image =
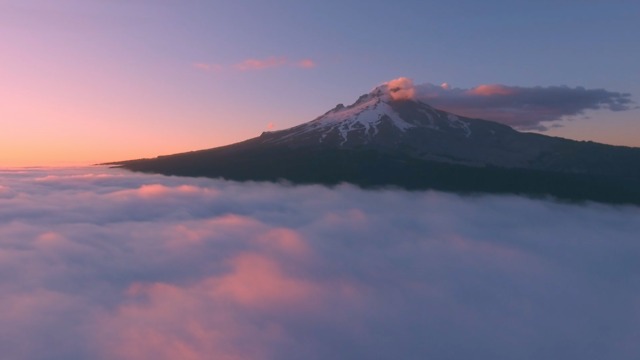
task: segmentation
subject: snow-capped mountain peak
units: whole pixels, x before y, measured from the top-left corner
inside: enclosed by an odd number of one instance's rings
[[[362,144],[381,141],[381,138],[389,138],[396,137],[418,128],[440,131],[458,132],[467,137],[471,135],[469,123],[452,114],[437,110],[425,103],[414,99],[394,99],[393,92],[386,84],[375,88],[370,92],[361,96],[352,104],[348,106],[340,104],[314,120],[292,128],[263,134],[264,141],[270,143],[314,142],[319,143],[328,143],[341,146]],[[391,136],[390,132],[398,135]]]
[[[349,132],[358,129],[364,128],[365,133],[371,133],[375,134],[378,130],[377,126],[386,118],[397,128],[402,131],[415,126],[403,120],[397,112],[390,106],[389,101],[382,96],[371,96],[371,93],[361,97],[359,101],[347,107],[341,106],[340,105],[318,118],[309,123],[310,126],[315,126],[335,128],[346,138]]]
[[[640,178],[640,149],[617,147],[519,132],[505,125],[496,122],[459,116],[436,109],[421,101],[410,81],[400,78],[373,89],[349,106],[339,105],[313,120],[285,130],[269,132],[236,144],[186,153],[115,163],[128,169],[174,175],[221,177],[234,180],[287,180],[299,183],[334,184],[348,182],[364,186],[398,186],[410,189],[438,189],[450,191],[531,194],[537,196],[548,194],[573,200],[580,199],[640,204],[640,192],[636,186]]]

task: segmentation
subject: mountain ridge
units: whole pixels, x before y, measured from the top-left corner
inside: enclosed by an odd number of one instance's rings
[[[394,90],[383,85],[360,97],[348,107],[340,104],[313,120],[287,129],[262,133],[257,137],[226,146],[158,157],[109,163],[131,170],[174,175],[220,177],[232,180],[289,181],[296,183],[313,183],[332,184],[347,182],[366,187],[394,186],[410,189],[433,189],[460,192],[514,193],[535,196],[551,195],[563,199],[640,204],[640,193],[636,185],[640,184],[640,148],[623,147],[520,132],[506,125],[491,121],[460,116],[436,109],[424,102],[408,97],[396,97]]]

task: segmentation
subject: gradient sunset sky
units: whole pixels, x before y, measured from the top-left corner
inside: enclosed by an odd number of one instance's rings
[[[484,89],[519,89],[528,94],[566,90],[572,94],[605,94],[576,108],[562,103],[566,97],[553,97],[556,108],[572,108],[543,132],[550,135],[629,146],[640,146],[640,44],[640,1],[561,0],[519,1],[484,0],[423,1],[171,0],[0,0],[0,166],[89,164],[180,152],[224,145],[259,135],[262,131],[284,129],[315,118],[340,103],[351,104],[358,96],[391,79],[407,76],[416,84],[441,84],[465,94]],[[631,100],[621,108],[610,100]]]

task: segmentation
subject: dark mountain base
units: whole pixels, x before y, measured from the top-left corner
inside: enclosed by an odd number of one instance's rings
[[[210,177],[241,181],[273,181],[286,180],[294,183],[334,185],[345,181],[366,188],[377,188],[391,186],[412,190],[430,189],[461,193],[519,194],[534,197],[550,196],[567,201],[592,201],[616,204],[640,204],[640,189],[638,180],[594,175],[493,167],[474,167],[422,160],[400,155],[392,155],[371,150],[308,149],[268,148],[261,151],[235,151],[209,150],[142,160],[135,160],[112,164],[131,170],[169,175]]]

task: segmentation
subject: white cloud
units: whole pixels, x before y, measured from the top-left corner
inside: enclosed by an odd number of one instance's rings
[[[639,255],[640,207],[580,206],[514,197],[462,197],[438,192],[366,191],[351,187],[294,186],[143,175],[109,169],[0,171],[0,291],[2,296],[0,349],[5,357],[24,359],[281,359],[376,358],[573,359],[596,358],[635,359],[638,353],[640,281]]]

